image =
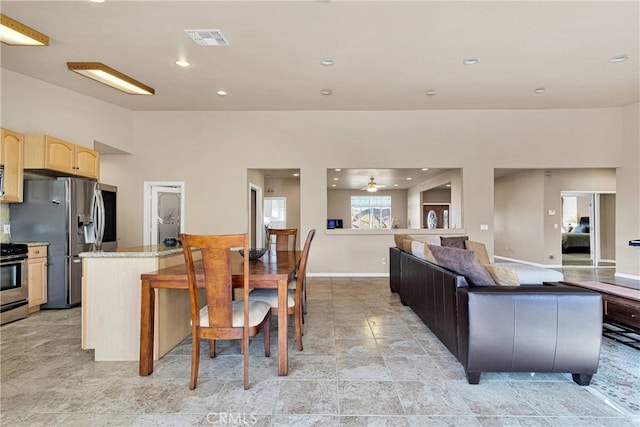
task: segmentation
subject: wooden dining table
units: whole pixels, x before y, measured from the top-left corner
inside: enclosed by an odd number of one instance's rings
[[[268,251],[259,259],[250,261],[249,270],[250,277],[249,284],[250,288],[273,288],[278,290],[278,375],[288,375],[288,341],[287,337],[288,325],[288,283],[294,278],[296,267],[302,255],[301,251],[289,250],[291,251]],[[141,303],[139,376],[147,376],[153,373],[154,323],[155,299],[155,289],[161,288],[168,289],[181,289],[188,290],[187,274],[185,265],[181,264],[141,275]],[[238,252],[231,255],[232,271],[232,283],[235,288],[243,287],[244,272],[243,267],[243,258]],[[199,287],[204,287],[204,275],[202,261],[195,261],[195,267]]]

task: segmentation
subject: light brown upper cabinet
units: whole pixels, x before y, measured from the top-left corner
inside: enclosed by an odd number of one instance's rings
[[[1,134],[0,147],[0,164],[3,164],[2,183],[2,188],[0,188],[0,202],[23,202],[23,173],[24,151],[24,135],[5,129],[0,129]]]
[[[86,147],[78,146],[69,142],[47,135],[27,135],[25,139],[25,153],[24,168],[52,171],[57,172],[63,175],[75,175],[97,179],[99,178],[99,153]]]

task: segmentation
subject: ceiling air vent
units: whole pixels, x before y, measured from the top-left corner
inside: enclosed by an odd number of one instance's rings
[[[186,29],[185,32],[194,42],[200,46],[228,46],[229,42],[225,38],[221,31],[216,29],[196,29],[192,30]]]

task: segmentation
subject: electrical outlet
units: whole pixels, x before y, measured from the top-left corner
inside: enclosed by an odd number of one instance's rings
[[[549,259],[554,259],[554,255],[552,254],[550,254],[549,257]]]
[[[382,257],[381,262],[383,265],[386,265],[387,262],[386,257]]]
[[[4,224],[3,227],[3,233],[6,234],[10,234],[10,224]]]

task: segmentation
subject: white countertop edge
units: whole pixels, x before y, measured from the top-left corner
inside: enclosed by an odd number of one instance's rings
[[[84,252],[77,255],[81,258],[146,258],[166,256],[171,255],[178,254],[182,254],[183,252],[182,248],[178,248],[174,249],[170,249],[157,251],[141,252],[108,252],[104,251]]]

